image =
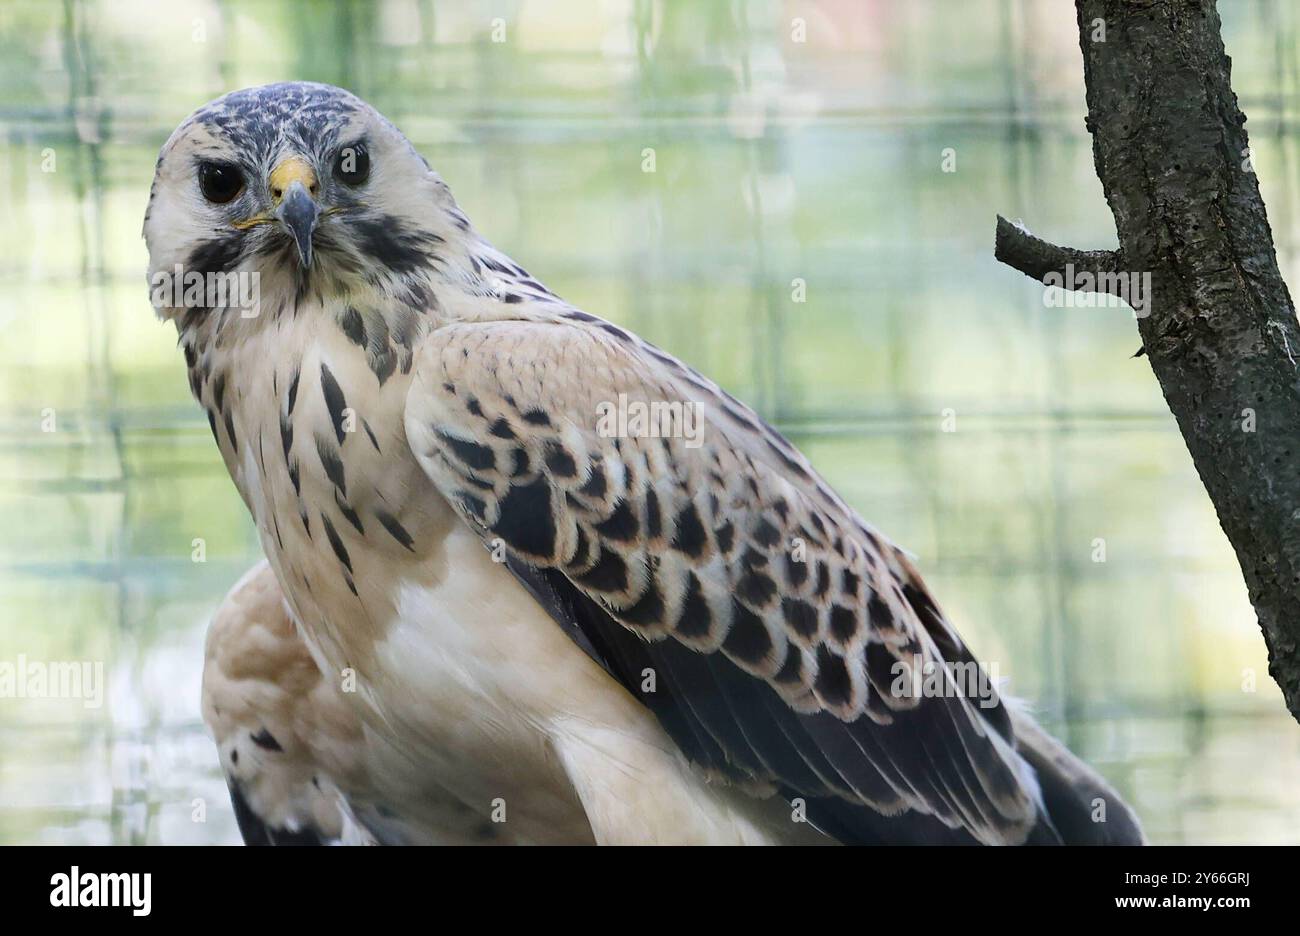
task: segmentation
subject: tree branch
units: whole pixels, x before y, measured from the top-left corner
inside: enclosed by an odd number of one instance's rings
[[[1095,164],[1117,228],[1120,251],[1130,269],[1149,271],[1152,285],[1149,314],[1136,321],[1151,366],[1240,565],[1269,653],[1269,667],[1293,716],[1300,720],[1300,380],[1295,355],[1300,349],[1300,322],[1278,267],[1272,237],[1253,166],[1213,0],[1075,0]],[[1040,258],[1031,270],[1066,255],[1036,246],[1018,255]]]
[[[1062,285],[1067,288],[1106,293],[1127,299],[1118,286],[1122,260],[1119,250],[1083,250],[1055,245],[1030,233],[1025,227],[1011,222],[999,215],[997,219],[994,254],[996,259],[1031,278],[1050,285]],[[1048,282],[1054,276],[1062,281],[1056,283]],[[1089,274],[1085,280],[1079,274]]]

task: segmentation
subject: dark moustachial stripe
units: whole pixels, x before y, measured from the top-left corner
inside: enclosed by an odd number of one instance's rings
[[[229,272],[238,266],[244,255],[244,235],[240,233],[232,236],[204,241],[192,251],[185,266],[186,272],[193,272],[204,274]]]
[[[432,236],[408,228],[392,215],[379,218],[358,218],[350,222],[360,241],[362,250],[366,255],[400,274],[409,273],[429,264],[434,257],[431,249],[435,241]]]
[[[343,444],[346,433],[344,425],[346,402],[345,396],[339,384],[326,364],[321,362],[321,382],[322,390],[339,445]]]

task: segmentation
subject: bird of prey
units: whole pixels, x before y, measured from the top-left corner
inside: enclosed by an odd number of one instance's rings
[[[785,438],[709,379],[627,330],[570,305],[479,235],[440,177],[389,120],[346,90],[308,82],[238,90],[200,108],[175,131],[161,150],[144,227],[152,275],[256,276],[254,307],[175,294],[154,305],[177,326],[192,389],[259,533],[269,568],[253,571],[228,598],[209,639],[204,706],[249,841],[608,843],[1138,843],[1138,820],[1109,786],[986,682],[969,691],[976,662],[905,553],[860,518]],[[656,408],[683,415],[667,431],[609,415]]]

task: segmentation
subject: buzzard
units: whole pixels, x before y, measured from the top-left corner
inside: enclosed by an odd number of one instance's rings
[[[626,329],[571,306],[478,234],[440,177],[389,120],[349,92],[321,84],[287,83],[236,91],[200,108],[173,133],[159,156],[144,227],[152,280],[242,278],[240,290],[156,289],[154,306],[177,327],[192,389],[260,536],[267,562],[235,587],[210,634],[203,700],[247,841],[586,843],[1140,843],[1138,820],[1103,780],[997,693],[905,553],[856,514],[791,443],[718,385]]]

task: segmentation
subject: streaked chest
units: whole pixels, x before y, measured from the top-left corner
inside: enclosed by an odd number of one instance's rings
[[[359,348],[340,331],[289,320],[210,355],[206,374],[198,375],[199,399],[211,414],[215,439],[257,526],[263,547],[318,663],[361,701],[362,717],[389,738],[373,768],[394,801],[418,804],[436,787],[487,816],[498,796],[513,805],[512,830],[527,839],[582,840],[590,834],[572,789],[547,745],[545,724],[571,710],[575,685],[596,696],[609,689],[608,677],[578,649],[451,510],[409,451],[402,420],[410,377],[399,368],[381,381]],[[527,817],[547,817],[533,829]]]
[[[408,451],[402,417],[410,376],[399,369],[375,373],[363,349],[338,328],[327,311],[316,308],[270,322],[223,344],[211,341],[192,357],[191,384],[208,413],[212,431],[232,477],[256,523],[262,544],[300,621],[308,628],[330,666],[366,667],[373,642],[381,638],[391,611],[391,580],[420,568],[457,521]]]

